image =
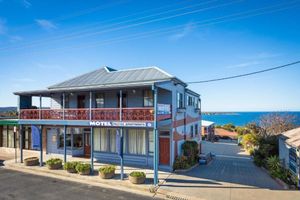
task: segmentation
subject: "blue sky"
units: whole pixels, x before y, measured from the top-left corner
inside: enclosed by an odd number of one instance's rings
[[[230,1],[214,0],[206,1],[188,0],[184,1],[176,0],[154,1],[131,0],[99,1],[85,0],[67,1],[53,0],[49,1],[29,0],[0,0],[0,65],[1,69],[0,80],[0,106],[16,106],[17,98],[11,92],[26,90],[43,89],[50,85],[98,68],[102,66],[107,66],[118,69],[137,67],[157,66],[185,81],[203,80],[250,72],[289,63],[300,59],[300,1]],[[202,95],[203,111],[237,111],[300,110],[300,94],[299,85],[300,65],[254,76],[212,83],[190,85],[189,87]]]

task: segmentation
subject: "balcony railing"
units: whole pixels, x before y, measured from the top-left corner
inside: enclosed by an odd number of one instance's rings
[[[85,108],[83,109],[20,109],[20,119],[40,120],[93,120],[114,121],[120,121],[120,108],[91,108],[91,112],[89,108]],[[153,106],[149,108],[122,108],[122,121],[154,121],[154,111]]]

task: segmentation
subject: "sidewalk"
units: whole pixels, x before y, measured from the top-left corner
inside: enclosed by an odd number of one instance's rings
[[[149,189],[153,187],[152,185],[153,181],[153,170],[150,169],[124,166],[124,179],[122,182],[120,179],[120,166],[116,166],[116,176],[112,179],[101,179],[98,175],[98,169],[102,166],[107,164],[95,162],[94,167],[95,172],[94,175],[84,176],[77,174],[73,174],[69,173],[64,170],[50,170],[45,166],[42,167],[38,166],[25,166],[18,161],[18,163],[15,163],[14,156],[14,149],[10,150],[6,150],[0,149],[0,155],[3,155],[4,151],[10,158],[10,160],[6,160],[4,163],[6,169],[14,170],[22,172],[27,173],[55,178],[97,186],[120,190],[139,194],[148,196],[164,198],[166,197],[173,198],[190,199],[192,200],[197,198],[191,197],[168,190],[160,189],[157,190],[156,194],[150,193]],[[131,183],[128,179],[128,174],[133,171],[141,171],[145,172],[147,178],[145,184],[137,185]],[[159,171],[159,179],[160,185],[164,184],[166,180],[172,173],[169,172]],[[24,158],[29,157],[35,156],[39,157],[39,151],[24,150]],[[67,161],[80,161],[90,163],[90,159],[86,158],[82,158],[67,156]],[[44,162],[49,159],[54,157],[63,159],[63,155],[51,154],[43,154]]]

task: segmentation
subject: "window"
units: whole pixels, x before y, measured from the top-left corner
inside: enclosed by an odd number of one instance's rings
[[[193,133],[194,129],[193,124],[190,128],[190,133],[191,137],[194,137],[194,133],[193,135],[194,131]]]
[[[110,152],[115,153],[116,151],[116,129],[102,128],[95,128],[94,131],[94,149],[95,151]]]
[[[116,129],[109,129],[110,144],[110,152],[116,152]]]
[[[195,124],[195,136],[198,135],[198,124]]]
[[[127,144],[128,142],[128,147],[127,151],[129,154],[133,154],[144,155],[146,154],[146,131],[142,129],[129,129],[128,131],[128,135],[127,140],[128,138]]]
[[[149,152],[148,150],[149,155],[153,156],[154,152],[154,138],[153,131],[149,131],[148,133],[149,141]]]
[[[183,100],[183,94],[178,92],[177,95],[177,108],[183,108],[184,107],[183,104],[184,103]]]
[[[188,96],[188,104],[189,106],[193,106],[194,104],[194,98],[190,96]]]
[[[14,136],[13,127],[12,126],[8,126],[8,147],[13,148],[14,146]]]
[[[144,90],[144,107],[153,107],[154,103],[153,102],[153,92],[150,90]]]
[[[57,129],[57,130],[59,133],[59,148],[64,148],[64,133],[63,129]],[[68,130],[67,132],[66,137],[66,145],[67,149],[69,147],[71,147],[71,134]]]
[[[83,147],[83,129],[79,128],[67,128],[66,139],[66,147],[68,148],[72,147],[72,136],[73,138],[73,147],[75,148],[79,148]],[[58,143],[59,148],[64,148],[64,129],[57,129],[59,133],[59,145]]]
[[[3,147],[7,147],[7,126],[3,126],[2,137],[2,145]]]
[[[99,93],[95,95],[95,104],[96,108],[104,108],[104,94],[103,93]]]

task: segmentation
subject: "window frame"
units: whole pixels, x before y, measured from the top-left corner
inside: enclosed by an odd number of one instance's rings
[[[143,107],[153,107],[154,105],[154,96],[153,91],[149,89],[145,89],[144,91],[143,89]],[[152,105],[147,105],[146,106],[145,101],[148,100],[148,102],[152,102]],[[146,96],[146,94],[148,91],[150,95],[151,94],[150,96]],[[152,99],[152,101],[149,101],[149,99]]]

